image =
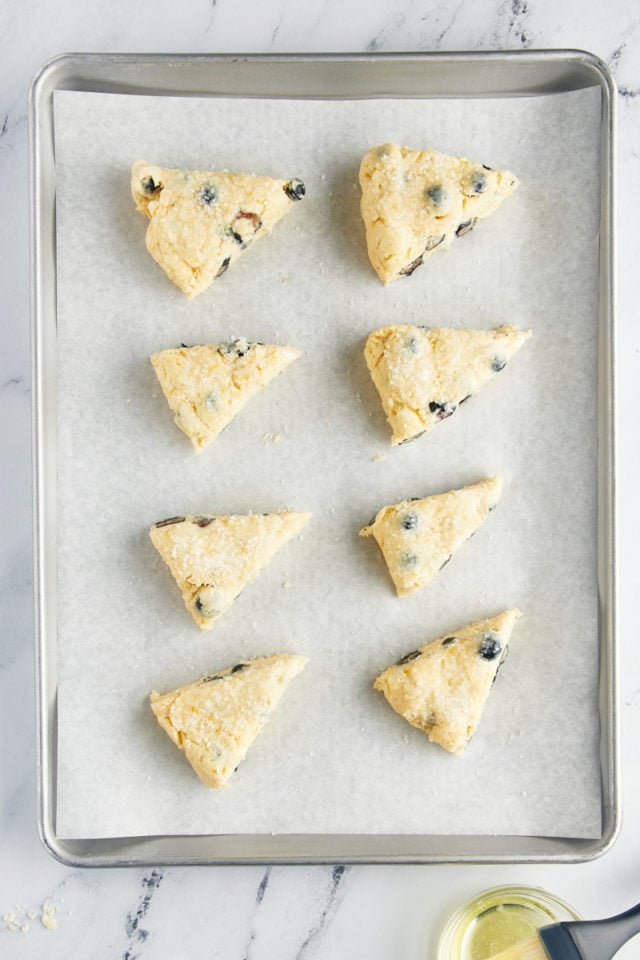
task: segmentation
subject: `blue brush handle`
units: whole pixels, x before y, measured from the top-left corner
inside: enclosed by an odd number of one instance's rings
[[[568,922],[541,929],[539,935],[551,960],[611,960],[620,948],[635,935],[640,933],[640,903],[625,912],[611,918],[595,921],[584,921]]]

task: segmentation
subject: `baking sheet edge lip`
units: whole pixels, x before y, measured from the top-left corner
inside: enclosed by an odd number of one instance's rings
[[[31,463],[33,527],[32,536],[33,560],[33,597],[35,654],[34,661],[35,683],[37,783],[37,826],[39,835],[46,848],[51,852],[51,847],[45,838],[50,810],[50,799],[45,781],[48,752],[45,748],[48,732],[45,728],[47,713],[44,697],[45,682],[44,673],[44,642],[42,538],[41,534],[43,506],[41,500],[41,437],[40,382],[41,360],[39,330],[41,315],[39,300],[40,250],[41,235],[39,215],[39,192],[40,142],[37,130],[39,99],[34,80],[29,91],[29,166],[30,284],[29,288],[30,304],[31,368],[32,397],[31,404]]]
[[[73,867],[111,865],[98,860],[94,863],[84,862],[67,854],[64,849],[64,841],[59,839],[55,834],[53,827],[49,825],[48,820],[47,812],[41,804],[39,804],[37,824],[39,839],[46,852],[56,861],[66,866]],[[115,860],[112,863],[113,866],[126,865]],[[131,861],[132,866],[135,862]]]
[[[607,88],[609,96],[615,93],[615,83],[607,64],[595,54],[582,48],[564,47],[552,48],[530,48],[436,51],[398,51],[304,52],[254,52],[250,53],[232,52],[191,53],[187,52],[62,52],[46,60],[36,72],[31,82],[29,93],[30,103],[39,97],[41,91],[50,77],[68,65],[88,63],[146,63],[179,62],[183,63],[226,62],[276,62],[289,63],[322,62],[364,62],[403,61],[407,62],[466,61],[483,61],[515,59],[535,61],[541,59],[579,61],[592,68],[598,75],[602,86]]]
[[[58,862],[68,867],[90,869],[96,868],[157,867],[187,866],[192,867],[272,865],[280,866],[331,865],[478,865],[482,866],[528,864],[535,865],[588,863],[598,858],[610,848],[583,853],[550,855],[544,854],[503,855],[489,854],[485,855],[472,854],[460,856],[374,853],[347,856],[330,854],[322,855],[303,853],[286,855],[242,856],[226,856],[197,859],[187,856],[152,856],[146,857],[124,856],[120,858],[100,854],[83,857],[64,850],[64,841],[54,838],[46,831],[40,833],[40,838],[47,852]]]
[[[616,223],[617,213],[616,157],[617,147],[615,132],[617,104],[615,81],[607,65],[599,58],[590,53],[589,57],[594,69],[600,73],[603,98],[603,130],[601,139],[606,161],[601,188],[601,202],[606,200],[606,246],[603,259],[606,267],[608,282],[601,306],[601,320],[606,326],[608,354],[608,362],[606,370],[608,402],[604,413],[607,447],[603,482],[607,511],[606,543],[600,547],[600,552],[607,554],[608,566],[604,595],[609,656],[608,669],[603,679],[606,683],[608,711],[607,766],[601,762],[602,775],[608,774],[608,805],[603,807],[603,825],[601,842],[590,860],[606,854],[620,837],[623,817],[621,791],[619,659],[620,655],[618,620],[619,592],[618,562],[619,548],[618,470],[619,458],[617,388],[617,288],[616,275],[617,253]]]

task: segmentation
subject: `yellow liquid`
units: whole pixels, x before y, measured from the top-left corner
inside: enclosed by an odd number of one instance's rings
[[[442,933],[438,946],[438,960],[488,960],[497,954],[534,935],[540,927],[563,920],[580,919],[573,909],[552,894],[535,887],[513,885],[498,887],[485,891],[463,905],[451,916]]]
[[[461,947],[461,960],[487,960],[499,952],[532,936],[540,927],[553,922],[554,918],[550,914],[535,906],[516,903],[505,903],[489,907],[474,918],[465,931]]]

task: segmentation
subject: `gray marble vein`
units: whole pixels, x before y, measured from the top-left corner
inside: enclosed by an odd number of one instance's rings
[[[279,18],[272,31],[270,41],[270,45],[271,49],[275,45],[277,38],[283,23],[285,16],[284,11]]]
[[[503,0],[496,9],[493,22],[489,28],[488,34],[490,45],[500,50],[509,49],[526,48],[533,45],[533,33],[530,22],[534,7],[530,0]]]
[[[18,112],[15,105],[0,104],[0,116],[2,120],[0,127],[0,156],[4,162],[9,162],[12,156],[24,149],[26,145],[27,123],[27,117],[24,110]]]
[[[375,53],[384,49],[390,49],[393,44],[389,42],[389,37],[392,37],[403,30],[406,22],[406,16],[402,13],[396,13],[381,27],[366,45],[367,52]]]
[[[203,31],[203,35],[208,34],[216,20],[217,15],[219,12],[218,0],[209,0],[208,19],[205,27]]]
[[[271,868],[267,868],[261,881],[258,888],[256,896],[256,904],[259,905],[262,903],[267,888],[271,873]]]
[[[125,930],[128,941],[122,960],[137,960],[141,955],[138,950],[147,940],[149,936],[149,931],[141,926],[147,915],[154,896],[165,876],[162,870],[153,870],[149,873],[144,875],[142,879],[142,894],[135,909],[128,913],[125,924]]]
[[[461,0],[458,6],[452,11],[447,10],[447,23],[437,34],[435,38],[434,45],[435,49],[441,49],[445,38],[455,25],[461,12],[465,5],[466,0]]]
[[[640,24],[640,20],[635,20],[625,29],[625,41],[618,46],[616,48],[610,56],[606,58],[606,62],[610,69],[616,81],[620,70],[620,67],[627,64],[629,57],[629,43],[630,39],[636,31]],[[622,99],[627,101],[635,99],[640,93],[640,85],[635,85],[631,86],[625,83],[617,82],[617,91],[619,95]]]
[[[376,33],[367,44],[366,47],[367,52],[373,53],[377,52],[381,49],[382,43],[383,30],[382,29]]]
[[[26,382],[26,378],[23,376],[13,376],[6,380],[0,384],[0,393],[11,388],[21,388],[20,392],[29,397],[31,391],[29,386]]]
[[[254,914],[251,919],[248,941],[243,954],[243,960],[252,960],[252,956],[253,946],[257,935],[254,922],[255,911],[260,907],[263,902],[267,889],[271,875],[271,869],[269,866],[265,871],[261,879],[256,892]]]
[[[317,944],[339,908],[346,891],[342,885],[345,878],[351,868],[344,865],[334,866],[331,872],[331,882],[319,918],[316,923],[311,929],[295,955],[295,960],[305,960],[313,955]]]
[[[529,4],[526,0],[511,0],[511,13],[509,21],[509,31],[520,45],[524,47],[528,47],[532,45],[532,40],[528,32],[528,26]]]

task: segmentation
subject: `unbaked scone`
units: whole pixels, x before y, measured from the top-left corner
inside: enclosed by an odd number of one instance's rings
[[[393,432],[391,441],[394,445],[406,442],[428,431],[439,421],[448,417],[497,373],[503,370],[507,363],[531,335],[531,331],[522,331],[509,323],[494,330],[477,330],[423,327],[406,324],[395,324],[375,330],[368,337],[364,352],[367,365],[381,398],[383,408]]]
[[[212,629],[215,619],[227,609],[245,586],[252,581],[286,542],[299,533],[311,517],[310,513],[281,512],[272,514],[254,514],[221,516],[206,514],[173,517],[154,524],[150,529],[151,540],[170,570],[182,592],[184,602],[197,624],[204,630]]]
[[[393,709],[413,726],[424,731],[429,739],[454,754],[461,755],[476,729],[499,667],[504,659],[514,623],[521,614],[518,609],[510,609],[490,619],[478,621],[428,643],[404,657],[381,673],[374,682],[374,688],[382,692]]]
[[[399,597],[407,597],[424,587],[449,561],[458,549],[484,522],[497,503],[502,490],[502,481],[500,475],[466,487],[421,499],[412,499],[382,508],[371,523],[360,531],[360,536],[373,536],[379,544]]]
[[[508,171],[500,171],[461,157],[449,156],[430,149],[421,151],[393,144],[385,144],[368,150],[360,165],[361,213],[365,224],[368,252],[371,263],[383,283],[387,284],[401,276],[408,276],[436,250],[443,250],[449,247],[453,240],[469,232],[477,221],[492,214],[518,186],[517,178]]]
[[[229,779],[278,704],[289,682],[302,671],[308,661],[306,657],[287,654],[278,654],[237,663],[231,667],[161,695],[154,691],[150,696],[151,707],[160,725],[179,748],[183,750],[191,765],[202,781],[211,788],[226,786]]]
[[[246,403],[300,355],[299,351],[291,347],[248,342],[245,338],[229,342],[168,349],[153,355],[150,359],[177,425],[190,439],[197,453],[201,452],[230,422]]]
[[[147,250],[189,299],[205,291],[254,240],[269,233],[294,202],[305,197],[304,183],[299,179],[279,180],[264,176],[215,171],[196,171],[165,168],[137,161],[131,169],[131,190],[137,209],[149,219],[146,237]]]

